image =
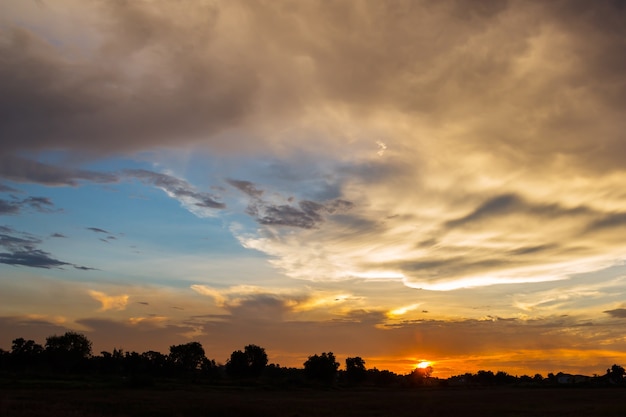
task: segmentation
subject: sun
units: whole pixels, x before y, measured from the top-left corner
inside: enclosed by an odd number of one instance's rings
[[[423,360],[416,364],[416,367],[419,369],[424,369],[432,366],[433,363],[431,361]]]

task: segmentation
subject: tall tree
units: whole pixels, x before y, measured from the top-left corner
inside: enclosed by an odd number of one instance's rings
[[[87,364],[87,359],[91,356],[92,350],[92,343],[87,337],[82,334],[71,331],[69,331],[60,336],[56,335],[51,336],[46,339],[45,352],[50,363],[54,367],[60,370],[71,371],[82,371]]]
[[[365,362],[362,358],[357,356],[358,357],[350,357],[346,358],[346,378],[348,382],[354,384],[362,382],[367,377],[367,371],[365,366]]]
[[[244,351],[239,350],[232,352],[230,358],[227,362],[226,367],[227,372],[232,376],[239,377],[255,377],[261,375],[268,362],[268,357],[264,348],[252,344],[245,346]]]
[[[43,351],[43,347],[32,340],[26,340],[23,338],[17,338],[12,341],[12,348],[9,356],[10,362],[12,367],[19,370],[25,370],[39,367]]]
[[[46,341],[45,350],[49,352],[58,352],[65,353],[73,357],[78,358],[86,359],[90,357],[92,352],[92,342],[87,337],[82,334],[71,331],[69,331],[60,336],[54,335],[47,338]]]
[[[331,352],[325,352],[320,355],[309,356],[307,360],[304,364],[304,368],[305,374],[309,379],[316,380],[326,383],[332,383],[335,377],[340,364],[336,362],[334,354]]]
[[[189,343],[178,345],[174,345],[170,346],[169,360],[174,366],[180,370],[191,371],[199,369],[202,362],[205,357],[205,352],[202,346],[199,342],[189,342]]]

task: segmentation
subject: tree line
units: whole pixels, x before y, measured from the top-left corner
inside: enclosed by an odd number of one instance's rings
[[[246,384],[262,383],[267,384],[321,386],[335,385],[346,386],[376,386],[399,387],[464,385],[471,386],[582,384],[626,386],[626,371],[616,363],[602,375],[591,377],[563,374],[550,374],[545,378],[539,374],[532,376],[512,376],[505,372],[479,371],[475,374],[468,373],[444,379],[431,377],[432,368],[417,368],[405,375],[399,375],[390,371],[367,368],[365,360],[358,356],[346,358],[343,370],[332,352],[310,355],[301,368],[291,368],[269,363],[265,348],[252,344],[233,352],[224,364],[218,364],[215,360],[207,358],[203,347],[198,341],[170,346],[168,355],[154,351],[139,353],[115,349],[111,352],[103,351],[98,355],[93,354],[91,341],[82,334],[70,331],[62,335],[48,336],[44,345],[22,338],[13,339],[10,351],[0,350],[0,371],[5,375],[27,377],[64,377],[81,375],[120,379],[132,385],[150,385],[159,379],[173,379],[199,383]]]

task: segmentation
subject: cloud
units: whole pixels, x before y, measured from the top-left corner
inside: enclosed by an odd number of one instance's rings
[[[165,16],[146,5],[94,4],[78,6],[86,20],[91,22],[91,30],[100,30],[96,37],[102,40],[101,45],[89,45],[89,53],[65,55],[57,44],[38,33],[19,26],[3,28],[0,52],[10,64],[3,66],[1,88],[5,93],[0,101],[0,108],[6,116],[0,126],[0,135],[7,140],[4,147],[5,153],[20,149],[41,149],[53,141],[60,148],[72,148],[86,151],[113,152],[125,149],[137,150],[156,144],[171,144],[174,137],[195,141],[233,125],[247,114],[249,103],[257,82],[252,68],[240,66],[223,66],[209,57],[226,46],[223,37],[216,43],[212,33],[221,14],[209,6],[198,5],[190,10],[161,1],[159,5]],[[158,60],[146,67],[141,63],[151,55]],[[139,24],[147,30],[141,35],[135,28]],[[160,81],[163,88],[158,91],[152,87]],[[169,19],[178,14],[181,22]],[[198,47],[202,53],[191,54]]]
[[[20,209],[19,205],[14,202],[10,202],[6,200],[0,199],[0,215],[15,214],[19,213]]]
[[[45,213],[51,212],[54,205],[50,198],[43,197],[28,197],[20,202],[29,206],[37,211]]]
[[[0,192],[5,193],[11,192],[13,193],[17,193],[20,191],[16,189],[1,183],[0,184]]]
[[[78,169],[71,169],[43,163],[30,159],[4,154],[0,151],[0,177],[13,181],[18,182],[36,183],[51,186],[77,186],[80,181],[86,181],[98,183],[112,183],[117,182],[117,177],[112,174],[89,171]]]
[[[30,208],[43,213],[48,213],[53,211],[54,203],[49,198],[43,197],[28,197],[20,200],[15,198],[11,201],[0,199],[0,215],[9,215],[18,214],[22,212],[24,208]]]
[[[333,292],[313,292],[307,293],[281,289],[244,285],[239,285],[221,289],[199,284],[194,284],[190,288],[199,294],[213,298],[216,305],[227,310],[233,317],[252,319],[273,316],[278,319],[289,313],[300,313],[315,310],[324,310],[331,311],[343,306],[345,302],[350,300],[351,296],[345,293]]]
[[[259,224],[270,226],[287,226],[307,229],[311,229],[317,227],[319,223],[325,221],[323,215],[349,210],[353,205],[351,202],[340,199],[336,199],[322,203],[309,200],[300,200],[294,205],[291,198],[287,199],[290,204],[277,204],[263,199],[264,191],[259,189],[256,185],[248,181],[234,180],[226,180],[229,184],[243,192],[251,198],[245,212],[254,217]]]
[[[304,200],[299,202],[297,207],[290,205],[254,204],[249,207],[248,213],[254,216],[260,224],[267,225],[288,226],[308,229],[316,227],[323,219],[321,213],[332,213],[336,206],[350,207],[351,203],[339,200],[327,205],[312,201]]]
[[[624,308],[619,308],[615,309],[603,311],[603,313],[609,314],[611,317],[618,318],[626,318],[626,309]]]
[[[217,197],[209,193],[201,192],[196,191],[194,187],[186,181],[175,177],[171,175],[144,170],[127,170],[123,172],[128,178],[132,178],[140,180],[145,183],[156,186],[165,192],[171,197],[179,200],[186,209],[198,216],[203,217],[210,217],[215,215],[214,210],[222,209],[226,207],[224,203],[218,201]]]
[[[172,175],[134,169],[119,175],[56,167],[17,156],[46,150],[65,150],[78,160],[167,148],[192,148],[239,164],[228,170],[227,178],[254,178],[259,181],[225,180],[248,199],[247,212],[259,227],[235,235],[244,246],[271,255],[271,262],[291,277],[313,280],[338,280],[356,276],[400,280],[410,287],[436,289],[555,280],[612,266],[623,258],[620,229],[626,197],[621,190],[626,176],[623,164],[626,98],[623,71],[626,52],[622,37],[625,10],[612,1],[592,5],[566,2],[496,2],[469,4],[446,0],[438,2],[347,2],[330,6],[314,2],[282,3],[217,2],[207,5],[184,6],[170,2],[86,4],[77,5],[85,23],[59,32],[54,25],[27,24],[16,18],[1,31],[0,53],[7,59],[0,78],[3,146],[0,175],[10,180],[74,186],[82,181],[113,182],[129,177],[160,188],[199,217],[215,216],[227,203]],[[6,214],[16,210],[7,199],[0,207]],[[272,165],[274,176],[252,176]],[[32,20],[49,18],[33,11]]]
[[[91,297],[95,300],[101,303],[100,311],[106,311],[110,310],[121,311],[125,310],[129,299],[129,295],[125,294],[111,296],[99,291],[89,290],[88,292]]]
[[[375,119],[382,110],[403,113],[413,118],[415,126],[442,125],[448,119],[451,133],[468,133],[472,146],[504,153],[518,143],[519,158],[525,160],[535,148],[542,161],[561,152],[578,163],[601,168],[601,159],[619,168],[619,132],[622,83],[623,45],[618,35],[624,11],[611,2],[585,7],[560,3],[507,3],[495,6],[460,5],[453,1],[419,2],[410,6],[391,2],[326,5],[306,2],[288,7],[282,2],[250,5],[246,2],[222,2],[187,6],[162,1],[137,4],[116,3],[75,5],[86,22],[75,29],[83,31],[85,46],[69,54],[61,45],[76,44],[77,33],[47,33],[14,23],[3,31],[2,54],[10,64],[3,67],[3,121],[0,132],[6,140],[6,151],[47,148],[51,142],[58,148],[73,148],[80,151],[113,152],[202,142],[217,150],[260,150],[276,141],[288,145],[292,135],[266,135],[308,125],[316,116],[332,125],[338,107],[350,118]],[[606,133],[590,159],[574,155],[574,150],[592,150],[585,139],[589,132]],[[258,134],[227,136],[226,131],[245,128]],[[591,122],[598,116],[615,123],[602,126]],[[569,136],[571,122],[580,128]],[[386,137],[378,139],[391,146]],[[344,16],[352,16],[348,26]]]
[[[47,269],[58,268],[68,265],[73,265],[66,262],[55,259],[50,257],[50,253],[37,249],[32,249],[28,251],[17,251],[9,253],[0,253],[0,263],[16,266],[24,266]]]
[[[57,268],[61,269],[65,266],[70,266],[82,270],[94,270],[85,266],[78,265],[53,258],[50,253],[40,249],[38,247],[43,241],[27,233],[20,232],[8,227],[1,227],[0,232],[0,247],[5,249],[7,252],[0,252],[0,263],[15,266],[24,266],[36,268],[48,269]]]
[[[86,230],[90,230],[96,233],[109,234],[110,232],[106,230],[100,228],[94,227],[87,227]]]
[[[279,314],[283,307],[274,300],[259,299],[257,303],[240,305],[242,315],[191,318],[185,323],[176,324],[162,317],[136,317],[131,320],[81,319],[80,324],[90,328],[89,337],[105,349],[117,345],[122,339],[126,350],[144,351],[148,349],[167,351],[168,346],[179,343],[183,334],[198,332],[194,338],[205,346],[208,356],[219,361],[227,359],[231,352],[253,341],[266,349],[272,362],[284,365],[301,367],[306,358],[313,353],[331,350],[340,358],[357,355],[367,360],[368,368],[391,369],[401,373],[408,372],[414,367],[416,357],[437,361],[434,368],[443,374],[458,374],[464,372],[475,372],[479,369],[504,369],[522,374],[533,372],[555,372],[554,357],[566,358],[564,363],[557,364],[557,370],[575,369],[589,374],[606,369],[606,360],[622,358],[624,345],[619,329],[611,324],[593,323],[593,332],[587,332],[588,326],[572,317],[549,317],[533,320],[494,317],[482,320],[438,320],[396,321],[390,324],[384,313],[376,311],[351,310],[333,320],[320,321],[292,320]],[[255,316],[246,308],[262,305],[261,314]],[[610,343],[598,343],[609,339]],[[523,358],[531,362],[524,363]]]
[[[257,188],[252,182],[240,180],[231,179],[227,179],[228,184],[238,189],[246,194],[251,197],[256,198],[261,198],[264,193],[264,191]]]

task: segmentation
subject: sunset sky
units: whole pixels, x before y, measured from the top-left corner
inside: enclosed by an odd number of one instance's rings
[[[224,364],[231,352],[252,343],[266,348],[270,362],[299,367],[312,354],[333,351],[342,364],[347,356],[362,356],[368,366],[407,374],[421,361],[431,361],[436,377],[487,369],[516,375],[555,372],[599,374],[615,363],[626,366],[626,3],[622,1],[354,1],[0,0],[0,348],[8,349],[19,336],[45,343],[45,337],[72,329],[84,333],[99,351],[168,351],[170,345],[199,340],[208,357]]]

